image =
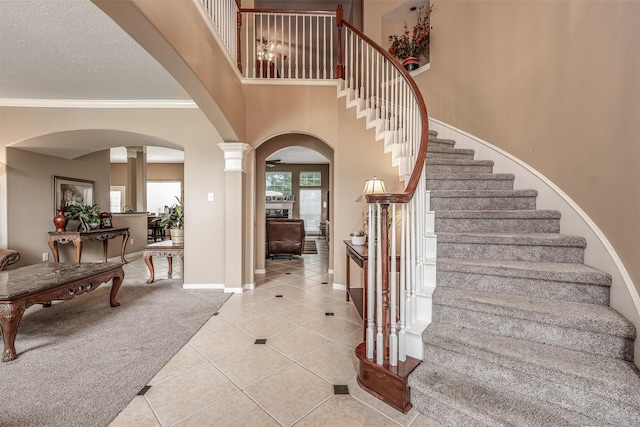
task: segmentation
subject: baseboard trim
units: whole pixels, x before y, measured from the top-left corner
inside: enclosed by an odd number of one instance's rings
[[[224,289],[224,293],[243,293],[243,288],[239,287],[232,287],[234,288],[229,287],[225,287]]]
[[[345,290],[346,292],[346,285],[344,284],[336,283],[334,282],[332,286],[334,290],[335,289],[340,290]]]
[[[255,272],[255,274],[259,275],[263,275],[266,274],[266,269],[256,269]]]
[[[251,290],[255,289],[255,284],[253,283],[248,283],[244,285],[243,289],[246,290]]]

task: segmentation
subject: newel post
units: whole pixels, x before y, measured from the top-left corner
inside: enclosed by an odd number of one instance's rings
[[[344,79],[344,72],[343,49],[342,37],[343,17],[343,10],[342,5],[338,5],[336,13],[336,24],[338,28],[337,38],[338,48],[338,63],[336,67],[336,78],[340,79]]]

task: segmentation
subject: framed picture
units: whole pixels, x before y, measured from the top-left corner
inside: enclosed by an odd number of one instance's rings
[[[109,228],[113,228],[112,221],[112,214],[109,212],[101,212],[100,215],[101,223],[100,228],[107,229]]]
[[[90,180],[85,180],[58,176],[54,176],[54,181],[53,185],[54,193],[54,214],[57,209],[64,209],[72,205],[94,205],[94,198],[95,182]]]

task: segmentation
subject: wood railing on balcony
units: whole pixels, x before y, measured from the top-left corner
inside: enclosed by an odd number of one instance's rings
[[[429,131],[427,111],[424,100],[414,80],[397,59],[343,19],[342,7],[338,7],[336,13],[279,10],[241,9],[233,0],[201,0],[214,20],[216,29],[225,33],[219,37],[230,42],[227,49],[236,60],[244,79],[339,79],[340,91],[347,94],[347,102],[356,105],[359,114],[364,114],[368,125],[375,126],[376,136],[384,140],[385,150],[392,152],[393,163],[406,183],[403,193],[368,195],[369,213],[368,279],[365,342],[355,350],[361,364],[358,379],[361,386],[405,413],[411,407],[407,376],[420,361],[407,355],[407,329],[416,324],[418,317],[418,295],[426,288],[428,259],[436,256],[426,240],[429,228],[425,167]],[[233,38],[231,20],[234,13],[236,34]]]

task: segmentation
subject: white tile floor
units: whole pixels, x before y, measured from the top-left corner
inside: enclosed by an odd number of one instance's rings
[[[318,240],[318,254],[289,259],[267,260],[266,275],[256,277],[256,289],[232,296],[219,311],[219,315],[212,317],[150,382],[151,387],[144,396],[136,396],[111,424],[112,427],[125,426],[394,426],[432,427],[438,425],[413,409],[407,414],[402,414],[362,390],[356,383],[357,365],[354,349],[361,340],[361,320],[352,303],[345,302],[345,291],[331,289],[332,278],[328,273],[328,250],[323,240]],[[140,259],[126,266],[131,273],[138,274],[146,268]],[[335,395],[333,385],[348,385],[349,395]],[[166,277],[165,263],[159,260],[155,278]],[[174,278],[181,276],[181,262],[174,264]],[[266,339],[266,344],[255,344],[256,339]]]

